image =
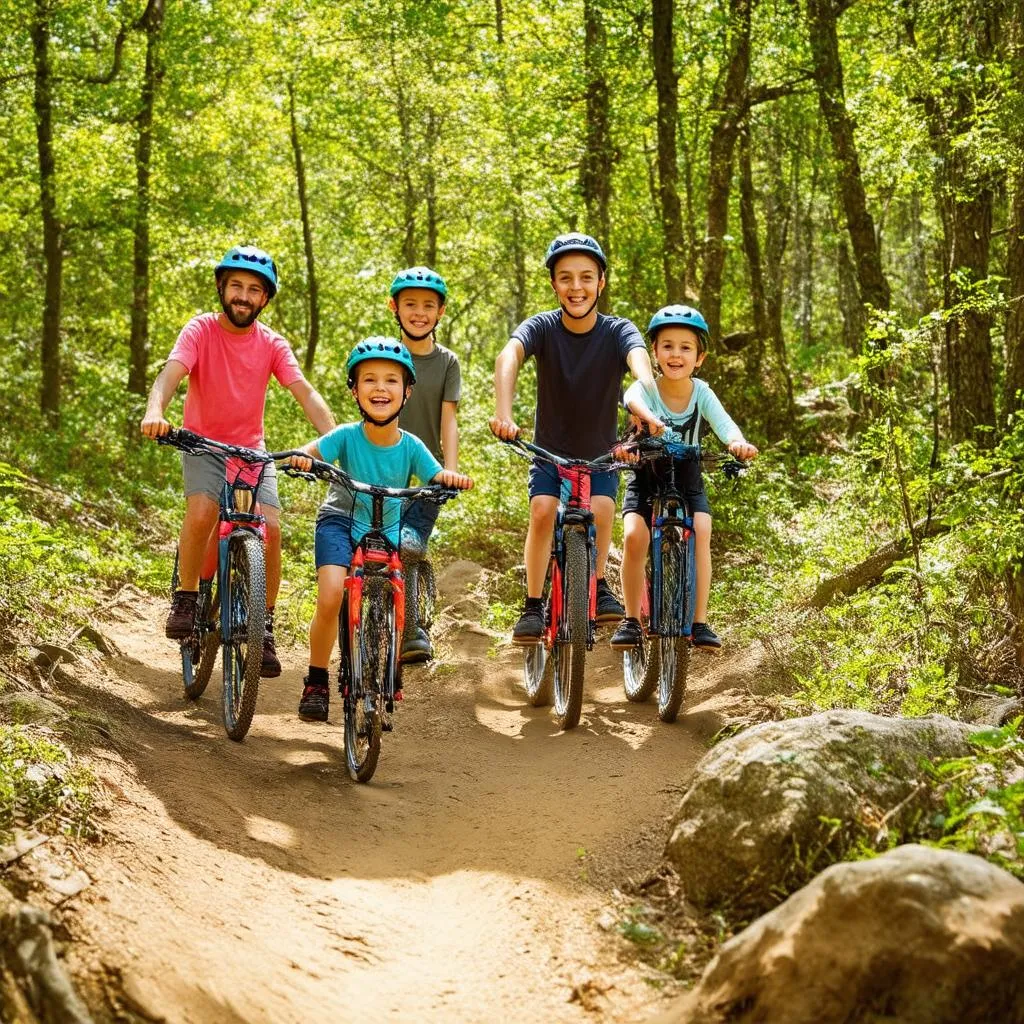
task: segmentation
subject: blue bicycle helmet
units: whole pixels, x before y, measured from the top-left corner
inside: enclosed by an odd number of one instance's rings
[[[222,273],[230,269],[247,271],[256,274],[262,278],[267,286],[269,297],[273,298],[278,290],[278,273],[273,258],[266,252],[254,245],[232,246],[215,268],[215,277],[219,285]]]
[[[372,359],[382,359],[396,362],[408,371],[411,383],[416,384],[416,372],[413,359],[407,347],[395,338],[380,336],[373,336],[359,342],[352,351],[347,359],[348,386],[351,390],[355,383],[354,369],[359,363]]]
[[[691,328],[697,333],[702,352],[707,350],[709,336],[709,329],[705,320],[699,311],[689,306],[676,304],[663,307],[656,312],[650,321],[647,330],[648,336],[653,343],[657,331],[661,328],[667,326],[679,326]]]
[[[389,294],[393,298],[405,288],[423,288],[431,290],[438,294],[443,304],[446,300],[448,291],[446,283],[439,274],[425,266],[416,266],[399,271],[390,285]]]
[[[572,252],[580,252],[590,256],[597,261],[603,274],[607,267],[607,259],[599,243],[591,236],[579,233],[570,233],[557,236],[550,244],[546,252],[544,262],[548,270],[553,272],[555,261],[562,256]]]

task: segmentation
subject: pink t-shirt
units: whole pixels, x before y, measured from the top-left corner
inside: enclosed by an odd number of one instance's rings
[[[168,359],[182,363],[188,370],[188,388],[184,408],[183,427],[221,442],[259,448],[263,444],[265,396],[271,374],[286,388],[304,377],[294,354],[284,338],[257,320],[245,334],[232,334],[220,325],[218,314],[210,312],[195,316],[183,328]]]

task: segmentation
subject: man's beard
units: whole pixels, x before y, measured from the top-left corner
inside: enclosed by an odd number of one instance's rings
[[[248,312],[236,311],[221,295],[220,299],[223,311],[234,327],[241,329],[249,327],[257,318],[261,311],[254,306],[249,306]]]

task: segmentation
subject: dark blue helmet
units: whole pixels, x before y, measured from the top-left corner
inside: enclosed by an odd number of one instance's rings
[[[549,271],[553,271],[555,261],[562,256],[571,252],[580,252],[590,256],[598,262],[603,274],[607,267],[607,259],[599,243],[589,235],[577,233],[570,233],[557,236],[550,244],[545,255],[545,265]]]

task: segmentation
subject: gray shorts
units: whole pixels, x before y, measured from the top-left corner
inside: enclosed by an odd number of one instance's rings
[[[203,494],[219,504],[226,473],[227,456],[219,454],[206,454],[195,456],[182,454],[184,490],[186,498],[195,494]],[[277,484],[277,470],[275,464],[268,463],[256,498],[262,505],[280,509]],[[232,460],[231,467],[232,479],[238,471],[239,460]],[[254,466],[252,472],[259,468]]]

